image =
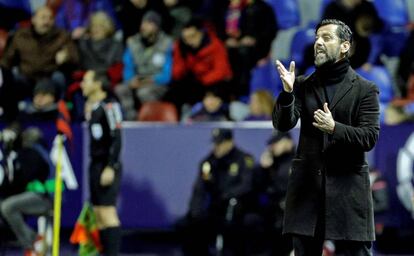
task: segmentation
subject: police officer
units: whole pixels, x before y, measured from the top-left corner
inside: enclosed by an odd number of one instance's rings
[[[91,70],[86,72],[81,85],[82,93],[86,97],[85,112],[85,116],[89,123],[90,141],[90,156],[91,160],[89,168],[89,181],[91,200],[96,216],[97,224],[100,233],[100,237],[103,247],[104,255],[118,255],[120,240],[120,221],[116,209],[116,200],[119,190],[121,175],[121,171],[119,159],[119,155],[121,147],[121,126],[122,116],[119,103],[114,100],[109,94],[107,89],[109,84],[106,74]]]
[[[244,152],[235,146],[233,139],[233,135],[231,129],[214,129],[212,133],[213,150],[206,158],[201,161],[199,168],[199,176],[195,182],[190,203],[189,211],[185,219],[181,224],[184,231],[184,239],[183,250],[185,255],[200,256],[205,255],[209,255],[209,247],[212,247],[212,243],[216,238],[216,250],[221,250],[223,246],[219,245],[224,242],[224,249],[229,251],[230,255],[241,255],[236,249],[241,248],[240,234],[240,226],[243,215],[243,203],[244,197],[248,194],[251,189],[252,175],[252,170],[254,163],[252,156]]]
[[[261,218],[263,227],[261,235],[265,235],[263,237],[259,236],[255,236],[256,239],[262,238],[265,244],[264,248],[268,248],[272,255],[289,255],[292,248],[292,243],[289,237],[282,236],[282,227],[284,210],[288,179],[291,167],[291,162],[293,158],[295,149],[294,143],[289,133],[277,132],[271,136],[267,142],[267,147],[261,155],[260,164],[255,170],[254,175],[254,190],[256,206],[254,210]]]

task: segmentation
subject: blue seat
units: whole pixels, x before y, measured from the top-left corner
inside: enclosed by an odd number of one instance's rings
[[[308,28],[305,28],[298,30],[293,37],[290,50],[291,60],[294,60],[297,68],[302,68],[305,63],[305,51],[307,47],[312,46],[315,40],[315,34],[314,29]]]
[[[394,96],[393,86],[392,82],[392,78],[388,71],[385,67],[381,66],[373,66],[370,71],[366,71],[360,68],[355,71],[361,75],[361,76],[370,81],[374,82],[379,89],[380,95],[379,93],[380,107],[380,122],[384,124],[385,116],[385,110],[388,104]]]
[[[409,22],[408,7],[405,0],[374,0],[374,4],[377,10],[379,15],[383,20],[387,26],[392,27],[402,27],[408,24]]]
[[[265,0],[272,8],[274,10],[277,20],[279,29],[283,29],[282,30],[291,28],[297,26],[299,26],[301,21],[300,16],[300,11],[299,7],[298,0]]]
[[[401,27],[402,28],[398,29],[397,30],[395,26],[394,29],[390,28],[385,30],[382,34],[383,53],[387,56],[392,57],[399,57],[401,52],[405,46],[407,40],[409,35],[409,31],[405,28]]]
[[[371,70],[367,71],[366,71],[361,68],[357,69],[356,72],[366,79],[370,81],[374,82],[379,89],[380,93],[379,96],[380,102],[384,103],[388,103],[394,96],[393,85],[392,78],[387,69],[383,66],[373,66]]]
[[[267,90],[271,92],[273,96],[277,96],[282,89],[282,84],[278,73],[274,64],[270,60],[264,65],[260,66],[256,66],[251,73],[250,88],[250,95],[259,89]]]
[[[320,9],[320,18],[322,18],[322,16],[328,4],[332,2],[333,1],[335,0],[321,0]]]

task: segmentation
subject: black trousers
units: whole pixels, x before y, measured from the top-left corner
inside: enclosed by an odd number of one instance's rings
[[[323,246],[324,240],[320,238],[310,237],[306,236],[294,235],[293,238],[293,244],[295,256],[313,256],[322,255]],[[335,255],[338,256],[372,256],[371,248],[373,243],[369,242],[343,240],[334,241],[336,250]]]

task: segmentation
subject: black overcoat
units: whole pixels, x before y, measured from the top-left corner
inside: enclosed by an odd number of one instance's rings
[[[325,239],[337,240],[372,241],[374,237],[373,205],[369,179],[369,170],[365,157],[365,153],[373,148],[379,136],[379,113],[378,90],[375,85],[359,76],[353,69],[349,68],[345,77],[338,85],[329,108],[335,121],[335,129],[332,135],[322,132],[312,125],[314,113],[317,109],[323,109],[323,104],[326,100],[323,87],[320,82],[316,73],[306,77],[298,77],[295,82],[293,94],[281,93],[275,106],[273,114],[273,126],[280,131],[287,131],[293,128],[300,118],[300,135],[296,155],[292,163],[292,171],[289,178],[284,221],[284,233],[314,236],[318,215],[323,217],[325,225]]]

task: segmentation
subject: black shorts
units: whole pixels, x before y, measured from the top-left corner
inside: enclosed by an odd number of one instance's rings
[[[121,176],[121,167],[115,170],[115,174],[114,181],[111,185],[107,186],[101,186],[100,181],[101,174],[103,170],[107,165],[107,163],[102,161],[92,161],[89,168],[89,180],[91,203],[95,206],[116,206],[116,201],[119,191]]]

